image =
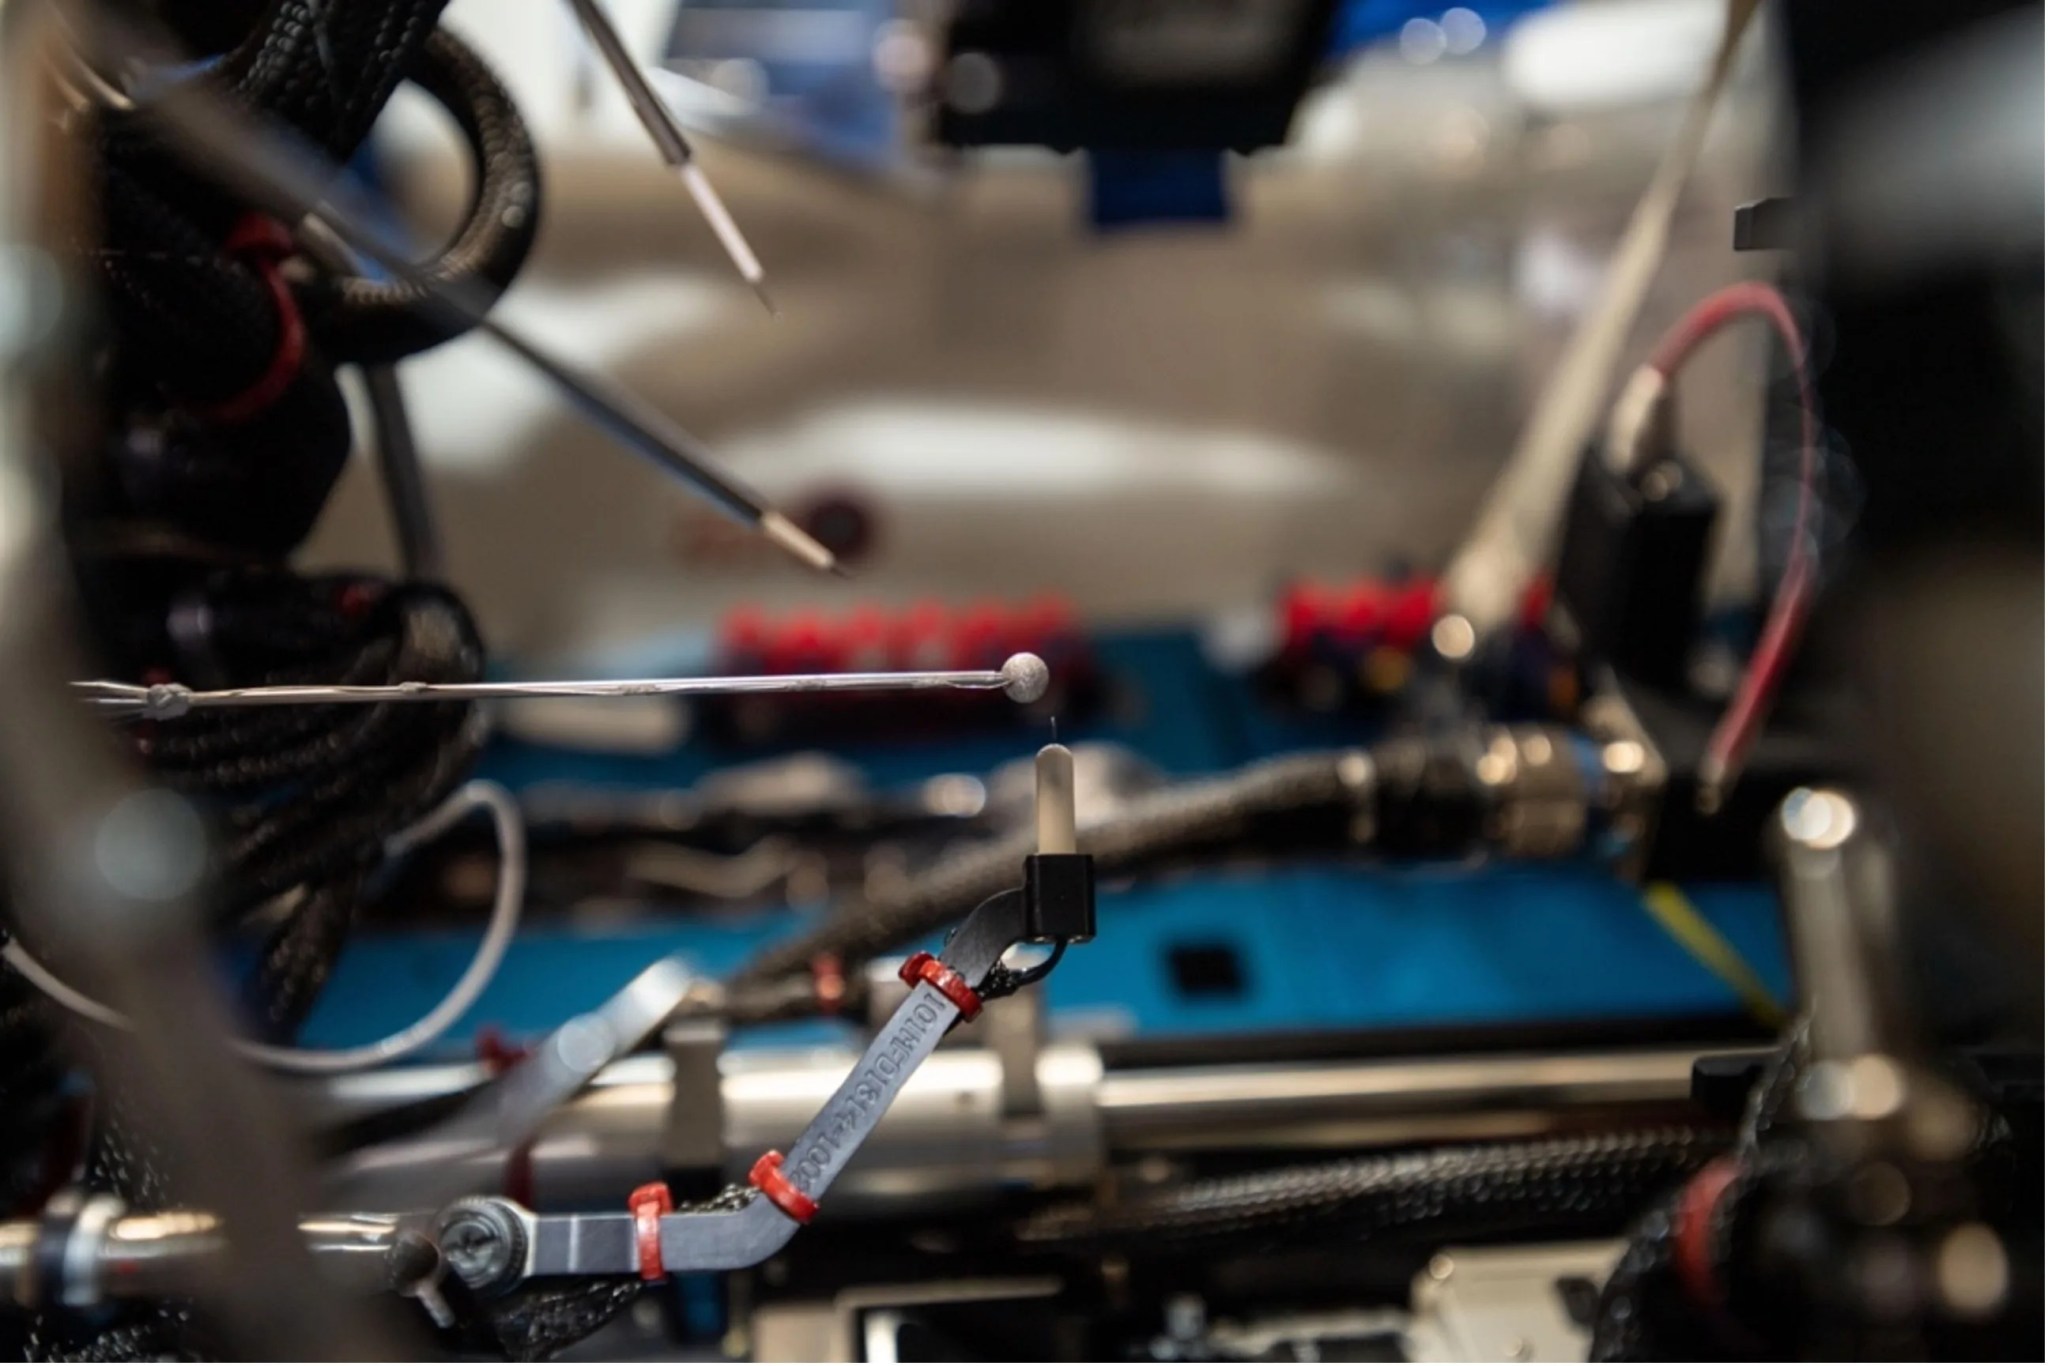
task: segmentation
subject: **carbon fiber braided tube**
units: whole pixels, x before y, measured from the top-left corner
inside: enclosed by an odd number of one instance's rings
[[[510,96],[483,59],[446,30],[437,30],[426,44],[411,79],[452,115],[474,158],[476,170],[470,205],[459,230],[435,260],[420,267],[420,278],[400,281],[322,274],[300,288],[309,323],[326,353],[339,362],[389,363],[447,341],[462,330],[461,320],[446,309],[424,307],[435,284],[499,295],[508,287],[526,260],[538,231],[541,192],[539,164],[531,137]]]
[[[275,0],[252,36],[225,58],[215,76],[239,102],[287,123],[337,161],[346,159],[359,146],[398,83],[410,72],[449,0]]]
[[[94,517],[165,524],[198,539],[259,556],[281,556],[303,539],[332,488],[350,448],[346,409],[316,331],[288,384],[251,416],[235,420],[210,415],[213,405],[248,395],[281,356],[282,324],[270,281],[247,261],[225,253],[224,244],[245,207],[209,179],[206,167],[184,163],[150,132],[146,112],[110,110],[96,118],[81,150],[101,168],[100,237],[80,246],[100,274],[116,347],[111,373],[116,406],[133,414],[130,425],[161,436],[112,449],[111,505],[81,510]],[[272,0],[221,60],[197,77],[267,122],[283,125],[338,165],[355,153],[398,82],[418,67],[446,0]],[[484,235],[510,243],[482,253],[499,268],[524,258],[518,230]],[[226,14],[195,29],[216,40],[227,30]],[[220,7],[247,22],[247,4]]]
[[[0,1114],[6,1117],[0,1125],[0,1209],[19,1210],[49,1177],[46,1144],[62,1114],[64,1060],[59,1054],[43,1000],[18,974],[0,972]],[[7,907],[0,903],[0,924],[7,920]]]
[[[447,0],[352,0],[344,5],[313,0],[274,0],[252,32],[200,79],[226,91],[231,100],[266,120],[280,121],[339,165],[353,156],[399,81],[414,69]],[[100,119],[95,148],[112,196],[148,202],[108,206],[107,261],[139,267],[151,262],[190,269],[194,261],[235,277],[212,285],[235,295],[255,334],[242,341],[255,352],[256,364],[220,378],[229,394],[253,380],[273,350],[266,325],[273,312],[254,277],[219,255],[220,243],[243,208],[204,172],[181,163],[149,129],[146,113],[107,111]],[[182,294],[171,311],[198,310],[183,339],[204,353],[213,347],[199,326],[211,304]],[[136,232],[125,231],[114,219],[117,206],[135,217]],[[125,282],[111,275],[108,283],[118,297]],[[166,217],[183,220],[174,231]]]
[[[140,756],[165,783],[210,807],[218,823],[219,911],[224,920],[235,921],[266,910],[275,897],[294,897],[266,939],[247,992],[249,1012],[269,1037],[289,1037],[314,1000],[341,948],[368,875],[382,862],[387,837],[425,814],[462,780],[481,742],[472,706],[315,707],[182,718],[174,724],[132,726],[127,733]],[[132,675],[169,660],[176,675],[270,682],[343,679],[382,683],[409,680],[471,681],[481,676],[485,657],[475,628],[460,600],[438,588],[348,577],[308,580],[278,572],[211,572],[186,581],[173,576],[152,596],[134,582],[133,574],[113,594],[116,618],[139,622],[127,643],[123,668]],[[180,615],[204,619],[201,640],[175,640],[162,623]]]
[[[213,404],[227,399],[261,375],[278,346],[278,308],[267,287],[253,269],[222,254],[223,235],[194,223],[172,188],[154,186],[117,161],[105,162],[100,184],[98,238],[81,245],[98,269],[108,316],[131,364],[146,366],[149,379],[177,402]]]
[[[1174,787],[1136,799],[1114,817],[1082,827],[1079,849],[1094,856],[1099,876],[1113,876],[1170,855],[1227,846],[1277,824],[1276,837],[1327,836],[1348,830],[1351,818],[1370,797],[1370,765],[1357,750],[1287,756],[1257,764],[1223,777]],[[816,958],[831,955],[851,963],[896,948],[952,923],[988,897],[1015,884],[1023,858],[1036,846],[1029,833],[979,846],[945,861],[895,896],[854,904],[815,930],[768,948],[732,980],[735,999],[789,976],[807,974]]]
[[[1616,1228],[1729,1144],[1728,1132],[1674,1127],[1363,1157],[1202,1181],[1123,1204],[1070,1203],[1049,1208],[1026,1219],[1014,1231],[1019,1242],[1038,1245],[1187,1244],[1262,1234],[1298,1236],[1322,1231],[1351,1238],[1427,1232],[1433,1236],[1506,1233],[1536,1228],[1555,1233],[1594,1232]]]
[[[1603,1288],[1595,1312],[1587,1359],[1592,1362],[1638,1361],[1654,1359],[1671,1348],[1663,1339],[1674,1323],[1685,1323],[1691,1315],[1677,1289],[1674,1270],[1677,1192],[1658,1202],[1631,1227],[1622,1255]]]

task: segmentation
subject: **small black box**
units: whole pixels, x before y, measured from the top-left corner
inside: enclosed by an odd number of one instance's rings
[[[1698,628],[1708,545],[1720,500],[1691,464],[1674,455],[1658,460],[1640,475],[1615,469],[1596,448],[1583,459],[1568,509],[1554,586],[1553,624],[1561,645],[1586,665],[1609,664],[1622,675],[1665,686],[1681,683]]]
[[[1092,858],[1085,854],[1047,854],[1028,856],[1025,861],[1025,939],[1031,942],[1069,941],[1082,943],[1094,938],[1096,930],[1095,887]]]

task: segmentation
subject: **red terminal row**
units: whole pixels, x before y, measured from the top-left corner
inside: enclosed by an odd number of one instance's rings
[[[1044,596],[1016,605],[990,601],[954,608],[929,599],[893,613],[868,605],[837,617],[809,610],[777,620],[752,607],[735,609],[725,618],[720,637],[721,668],[735,673],[756,674],[993,668],[1018,651],[1032,651],[1053,662],[1087,648],[1069,603],[1057,596]]]
[[[1285,588],[1278,604],[1283,654],[1301,655],[1328,648],[1387,648],[1403,652],[1414,650],[1428,635],[1443,607],[1438,580],[1419,577],[1396,583],[1368,578],[1337,586],[1304,581]],[[1550,583],[1546,575],[1530,582],[1519,605],[1518,622],[1522,631],[1540,630],[1549,607]]]
[[[1281,595],[1280,610],[1284,652],[1298,654],[1329,647],[1350,648],[1383,647],[1403,651],[1412,649],[1426,636],[1437,613],[1437,585],[1434,579],[1416,579],[1400,584],[1367,579],[1336,587],[1306,581],[1291,586]]]

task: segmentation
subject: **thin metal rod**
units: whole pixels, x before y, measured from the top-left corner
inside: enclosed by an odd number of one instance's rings
[[[1014,700],[1028,703],[1043,695],[1048,679],[1045,663],[1034,655],[1019,654],[996,670],[941,671],[464,683],[405,682],[388,685],[294,685],[196,690],[177,683],[133,684],[112,680],[80,681],[72,686],[93,707],[157,720],[172,719],[199,708],[472,701],[543,697],[717,696],[747,694],[906,691],[936,689],[1003,690]]]
[[[528,338],[488,316],[495,300],[470,287],[423,272],[415,263],[416,253],[332,203],[340,174],[314,151],[254,121],[193,81],[166,90],[136,111],[197,167],[280,219],[327,233],[344,247],[424,292],[426,302],[501,343],[542,374],[594,422],[637,453],[691,485],[738,522],[752,528],[813,569],[837,572],[836,556],[740,481],[719,469],[710,451],[645,401],[543,349]],[[121,58],[143,46],[130,38],[112,54]],[[105,32],[123,37],[119,22],[105,22]]]
[[[592,42],[607,63],[663,162],[674,168],[742,279],[753,289],[772,316],[778,313],[765,288],[765,272],[718,195],[694,161],[694,152],[681,125],[634,60],[598,0],[568,0]]]

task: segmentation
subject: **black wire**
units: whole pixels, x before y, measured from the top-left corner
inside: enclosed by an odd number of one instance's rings
[[[1326,848],[1345,846],[1361,801],[1369,799],[1348,776],[1356,755],[1343,751],[1289,756],[1256,764],[1224,777],[1178,786],[1137,798],[1115,817],[1081,832],[1081,850],[1094,856],[1098,875],[1114,876],[1154,862],[1194,852],[1209,854],[1253,838],[1277,848],[1295,841]],[[733,988],[756,988],[783,978],[804,975],[821,955],[856,963],[930,935],[1017,882],[1023,859],[1035,849],[1035,838],[1026,832],[955,855],[894,894],[848,906],[816,929],[770,946],[734,977]]]
[[[366,364],[361,372],[372,416],[379,470],[406,578],[437,582],[445,578],[445,563],[437,521],[421,465],[404,392],[394,366]]]
[[[1061,961],[1068,947],[1069,940],[1061,939],[1056,941],[1046,958],[1028,969],[1014,970],[998,962],[977,993],[985,1000],[1000,999],[1027,988],[1045,979]]]
[[[1321,1232],[1348,1239],[1429,1233],[1431,1237],[1610,1231],[1727,1147],[1731,1135],[1687,1126],[1365,1156],[1193,1182],[1121,1204],[1089,1201],[1058,1205],[1027,1218],[1015,1231],[1020,1242],[1038,1245],[1196,1244],[1268,1234],[1294,1239]]]

